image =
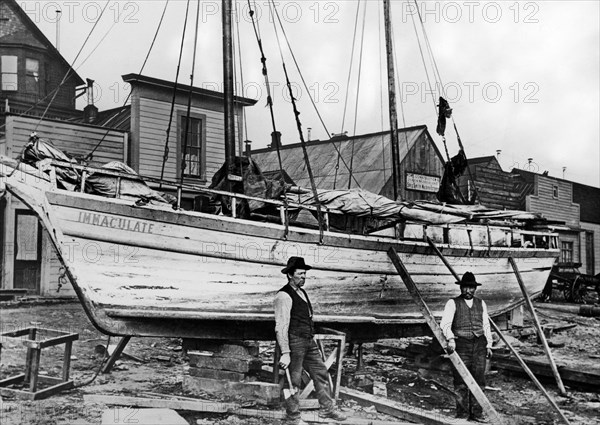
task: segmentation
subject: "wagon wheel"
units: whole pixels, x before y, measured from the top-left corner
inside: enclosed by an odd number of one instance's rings
[[[573,287],[575,280],[571,282],[565,280],[564,283],[563,289],[563,293],[564,297],[567,302],[574,302],[573,295]]]
[[[581,276],[577,276],[574,280],[571,286],[572,290],[571,293],[573,301],[577,303],[586,303],[587,288],[586,279]]]

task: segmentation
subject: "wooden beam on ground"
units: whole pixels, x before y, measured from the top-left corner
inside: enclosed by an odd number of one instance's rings
[[[349,417],[342,422],[333,421],[328,419],[320,418],[318,412],[301,413],[302,420],[309,423],[332,424],[355,425],[415,425],[415,422],[410,422],[387,421]],[[269,410],[247,409],[238,409],[227,412],[232,415],[255,417],[274,420],[280,420],[285,419],[286,415],[285,411],[279,410]],[[455,421],[453,424],[457,424]]]
[[[390,400],[386,398],[376,396],[349,388],[342,387],[340,391],[340,398],[345,399],[352,400],[363,406],[375,406],[377,411],[397,418],[427,425],[462,425],[473,424],[466,420],[456,418],[452,416],[447,416],[440,413],[432,412],[431,409],[427,409],[404,405]]]
[[[95,394],[84,395],[84,403],[95,403],[111,405],[138,407],[163,408],[178,410],[183,410],[199,412],[222,413],[227,413],[228,411],[238,409],[240,405],[233,403],[226,403],[197,399],[196,401],[182,400],[172,400],[160,398],[145,398],[109,395]]]
[[[434,335],[442,347],[446,347],[447,343],[440,327],[428,307],[425,303],[415,283],[402,262],[395,249],[392,246],[388,251],[388,255],[406,286],[415,303],[419,308]],[[498,414],[482,390],[476,382],[457,353],[453,351],[449,357],[457,371],[463,379],[465,383],[484,411],[489,417],[490,421],[495,424],[506,424],[505,419]]]
[[[566,424],[570,424],[570,423],[555,402],[537,379],[533,373],[526,364],[515,349],[510,343],[504,336],[498,326],[490,319],[489,321],[491,326],[493,327],[495,331],[511,351],[523,369],[529,376],[534,383],[540,390],[550,403],[555,410]]]
[[[566,395],[567,393],[557,368],[549,347],[545,336],[531,300],[525,286],[515,261],[512,257],[509,257],[509,262],[512,267],[519,285],[523,294],[526,303],[532,316],[534,324],[537,330],[539,338],[547,355],[558,387],[561,395]]]

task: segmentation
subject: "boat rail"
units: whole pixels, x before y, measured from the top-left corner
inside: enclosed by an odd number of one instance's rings
[[[176,182],[138,174],[134,175],[114,170],[62,161],[53,160],[45,164],[50,166],[50,182],[56,186],[56,172],[52,167],[75,170],[81,173],[80,193],[84,193],[86,180],[90,175],[95,173],[115,177],[117,181],[115,193],[115,198],[120,198],[122,180],[131,180],[157,184],[163,187],[177,190],[178,203],[176,208],[179,207],[182,194],[184,190],[209,195],[226,196],[232,199],[232,218],[236,218],[236,204],[238,200],[257,201],[276,206],[280,213],[280,220],[282,225],[289,226],[289,219],[288,212],[289,208],[317,211],[317,207],[293,202],[285,202],[275,199],[270,199],[208,188],[190,183]],[[437,243],[452,244],[453,234],[457,231],[466,231],[467,239],[465,243],[473,249],[475,237],[471,234],[473,230],[473,223],[449,224],[443,226],[407,221],[399,224],[395,223],[373,232],[376,236],[389,237],[402,240],[407,239],[418,240],[426,242],[429,237]],[[518,245],[523,248],[557,249],[557,233],[550,232],[526,230],[509,224],[491,226],[505,233],[506,246],[513,246]],[[330,225],[329,214],[341,215],[341,212],[321,206],[323,213],[326,231],[331,231]],[[482,224],[482,232],[487,233],[486,237],[488,249],[493,247],[490,225]],[[290,193],[304,193],[305,189],[295,186],[290,186]],[[414,229],[410,233],[409,228]]]

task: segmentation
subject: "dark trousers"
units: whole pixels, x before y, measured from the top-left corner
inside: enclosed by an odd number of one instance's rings
[[[456,338],[456,351],[479,386],[484,389],[485,385],[486,349],[487,341],[484,335],[475,339]],[[482,416],[482,409],[455,368],[453,368],[454,386],[457,396],[456,404],[457,416]]]
[[[289,366],[292,382],[295,388],[300,388],[303,369],[307,371],[314,383],[315,391],[321,407],[325,411],[331,411],[333,408],[333,401],[330,395],[329,389],[328,372],[314,338],[306,338],[289,335],[289,341],[291,362]],[[287,414],[290,419],[295,419],[300,417],[299,402],[299,393],[286,400],[286,410]]]

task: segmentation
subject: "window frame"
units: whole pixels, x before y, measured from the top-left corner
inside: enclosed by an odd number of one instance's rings
[[[2,55],[0,58],[0,91],[13,92],[18,92],[19,88],[18,63],[18,56],[14,55]],[[8,62],[5,62],[5,58],[14,58],[15,68],[14,72],[8,70],[9,65]],[[12,82],[5,82],[5,75],[12,75],[15,79],[14,83]],[[15,89],[9,89],[5,88],[5,84],[15,84]]]
[[[200,158],[198,159],[200,170],[199,174],[184,174],[184,179],[205,182],[206,180],[206,126],[207,118],[206,114],[203,114],[192,112],[188,115],[185,111],[177,111],[177,162],[176,167],[178,179],[181,175],[181,165],[183,154],[183,137],[185,130],[185,122],[184,118],[190,117],[193,123],[194,120],[199,121],[201,126],[199,134],[200,138],[200,145],[196,148],[200,150]],[[190,148],[188,140],[188,150]]]
[[[574,262],[574,242],[572,241],[561,241],[561,245],[560,256],[561,262],[564,263]]]
[[[39,95],[40,91],[40,85],[41,81],[40,74],[40,70],[41,64],[39,60],[34,58],[25,58],[25,92]],[[30,70],[28,65],[33,62],[37,63],[37,71]]]
[[[553,185],[552,188],[552,195],[553,199],[558,199],[559,197],[559,186],[557,185]]]

